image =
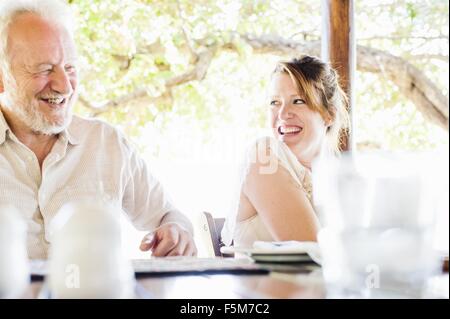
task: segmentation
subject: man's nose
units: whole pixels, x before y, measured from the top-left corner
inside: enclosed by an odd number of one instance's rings
[[[60,67],[57,67],[53,73],[51,81],[51,89],[56,92],[57,92],[62,95],[68,96],[72,94],[73,92],[73,88],[69,76],[64,68]]]

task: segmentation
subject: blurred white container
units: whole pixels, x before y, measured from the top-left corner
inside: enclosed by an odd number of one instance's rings
[[[439,263],[433,248],[433,233],[435,224],[437,191],[440,185],[437,173],[438,165],[430,165],[430,154],[392,153],[369,153],[371,154],[345,155],[338,159],[332,159],[315,163],[313,170],[313,184],[315,204],[319,212],[323,228],[319,231],[318,239],[322,252],[324,276],[330,296],[352,295],[358,297],[421,297],[429,277],[437,271]]]
[[[26,246],[26,224],[15,207],[8,205],[1,205],[0,208],[0,298],[16,298],[21,296],[24,292],[30,281],[29,272],[29,265]]]
[[[135,284],[134,272],[130,262],[126,257],[121,243],[120,208],[104,202],[84,200],[67,204],[61,208],[51,225],[51,246],[48,284],[52,298],[132,298]]]

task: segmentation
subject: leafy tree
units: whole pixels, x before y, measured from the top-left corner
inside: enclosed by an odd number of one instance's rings
[[[141,148],[151,147],[153,156],[161,151],[161,145],[149,142],[144,135],[150,129],[162,132],[177,130],[179,135],[199,137],[206,143],[217,138],[218,128],[245,127],[242,138],[252,138],[266,126],[265,88],[276,60],[304,53],[320,55],[321,22],[320,1],[276,0],[201,0],[197,1],[177,0],[109,0],[75,1],[70,3],[79,14],[79,27],[77,41],[81,52],[83,78],[78,113],[100,117],[120,126],[129,134],[136,137]],[[448,143],[448,2],[441,0],[424,1],[414,0],[388,1],[357,0],[355,10],[358,50],[358,75],[354,113],[356,119],[355,138],[360,147],[379,147],[391,149],[419,149],[436,147]],[[432,96],[431,100],[423,101],[424,96]]]

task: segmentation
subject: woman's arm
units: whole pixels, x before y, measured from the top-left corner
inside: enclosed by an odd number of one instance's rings
[[[251,164],[243,186],[243,192],[257,211],[268,230],[275,240],[284,241],[282,240],[316,241],[316,235],[319,228],[318,220],[310,202],[307,197],[305,192],[294,180],[288,171],[279,163],[278,167],[272,174],[264,174],[264,166],[268,165],[256,160],[256,163]]]

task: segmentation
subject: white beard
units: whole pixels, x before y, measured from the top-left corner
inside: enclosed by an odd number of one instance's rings
[[[53,123],[47,120],[44,115],[39,109],[39,105],[37,101],[30,101],[26,96],[22,96],[14,83],[13,85],[9,85],[8,89],[2,95],[2,105],[6,107],[11,112],[15,114],[18,118],[21,121],[34,132],[47,135],[57,135],[66,129],[71,122],[72,118],[71,101],[68,101],[66,106],[62,110],[58,111],[61,115],[62,121],[58,121],[58,123]]]

